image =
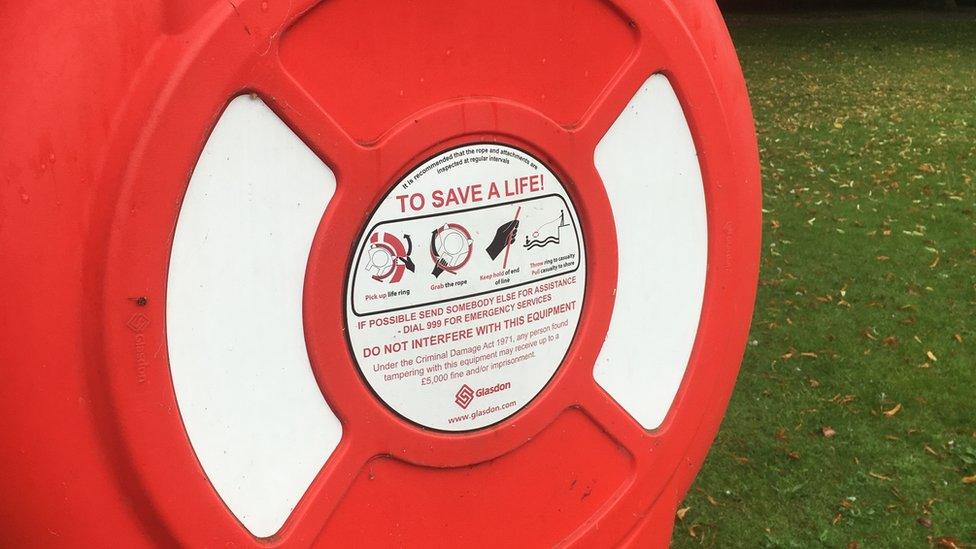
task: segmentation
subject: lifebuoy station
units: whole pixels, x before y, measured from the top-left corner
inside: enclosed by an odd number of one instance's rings
[[[11,547],[667,547],[677,507],[702,463],[731,395],[751,319],[760,250],[760,184],[754,128],[743,78],[724,22],[712,0],[407,0],[108,0],[94,4],[27,0],[5,7],[0,22],[3,103],[0,107],[0,495],[0,545]]]

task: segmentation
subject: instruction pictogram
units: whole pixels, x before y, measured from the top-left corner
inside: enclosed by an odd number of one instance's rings
[[[406,270],[414,272],[415,266],[410,257],[412,250],[412,242],[409,235],[403,235],[406,245],[396,236],[389,232],[373,232],[369,240],[370,244],[364,252],[365,258],[365,270],[369,272],[374,280],[387,282],[392,284],[400,282]]]
[[[552,244],[559,244],[561,235],[560,230],[571,225],[565,221],[565,211],[561,210],[558,217],[542,224],[531,233],[531,235],[526,235],[525,239],[524,248],[528,250],[535,248],[542,248]]]
[[[521,205],[515,211],[514,219],[503,224],[498,227],[493,240],[485,250],[493,261],[504,251],[503,268],[507,268],[509,250],[515,238],[519,224],[519,215],[521,212]]]
[[[456,223],[448,223],[432,231],[431,235],[430,252],[435,264],[432,274],[437,278],[444,271],[454,274],[467,264],[471,256],[473,246],[473,242],[470,234],[466,228]]]

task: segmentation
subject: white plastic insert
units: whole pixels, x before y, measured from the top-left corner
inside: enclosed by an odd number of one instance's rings
[[[177,224],[170,263],[166,309],[169,356],[172,377],[180,412],[193,448],[212,485],[233,514],[254,536],[265,537],[278,531],[339,442],[342,427],[322,396],[311,370],[303,332],[302,301],[305,270],[314,233],[335,190],[335,174],[260,100],[241,95],[230,102],[207,142],[191,178]]]
[[[653,75],[642,85],[596,148],[594,161],[606,187],[614,217],[618,242],[619,265],[615,304],[607,338],[593,371],[596,382],[647,430],[660,426],[670,409],[685,372],[696,335],[702,307],[707,261],[707,223],[703,184],[696,149],[680,103],[665,75]]]

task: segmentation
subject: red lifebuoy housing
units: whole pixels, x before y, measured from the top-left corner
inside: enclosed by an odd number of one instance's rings
[[[742,75],[723,22],[712,0],[435,1],[277,0],[102,2],[95,6],[41,0],[0,7],[4,102],[0,109],[0,349],[2,414],[0,544],[12,546],[145,545],[230,546],[667,546],[677,505],[704,459],[728,402],[745,343],[757,281],[760,238],[760,183],[754,130]]]

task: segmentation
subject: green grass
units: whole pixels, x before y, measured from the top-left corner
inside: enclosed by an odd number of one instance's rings
[[[675,547],[850,547],[907,547],[976,545],[976,483],[966,484],[962,478],[976,474],[976,95],[976,18],[971,12],[953,16],[902,11],[893,15],[863,14],[751,16],[730,17],[730,26],[749,84],[758,130],[764,189],[764,230],[761,280],[748,348],[728,414],[702,471],[682,507],[690,507],[675,524]]]

